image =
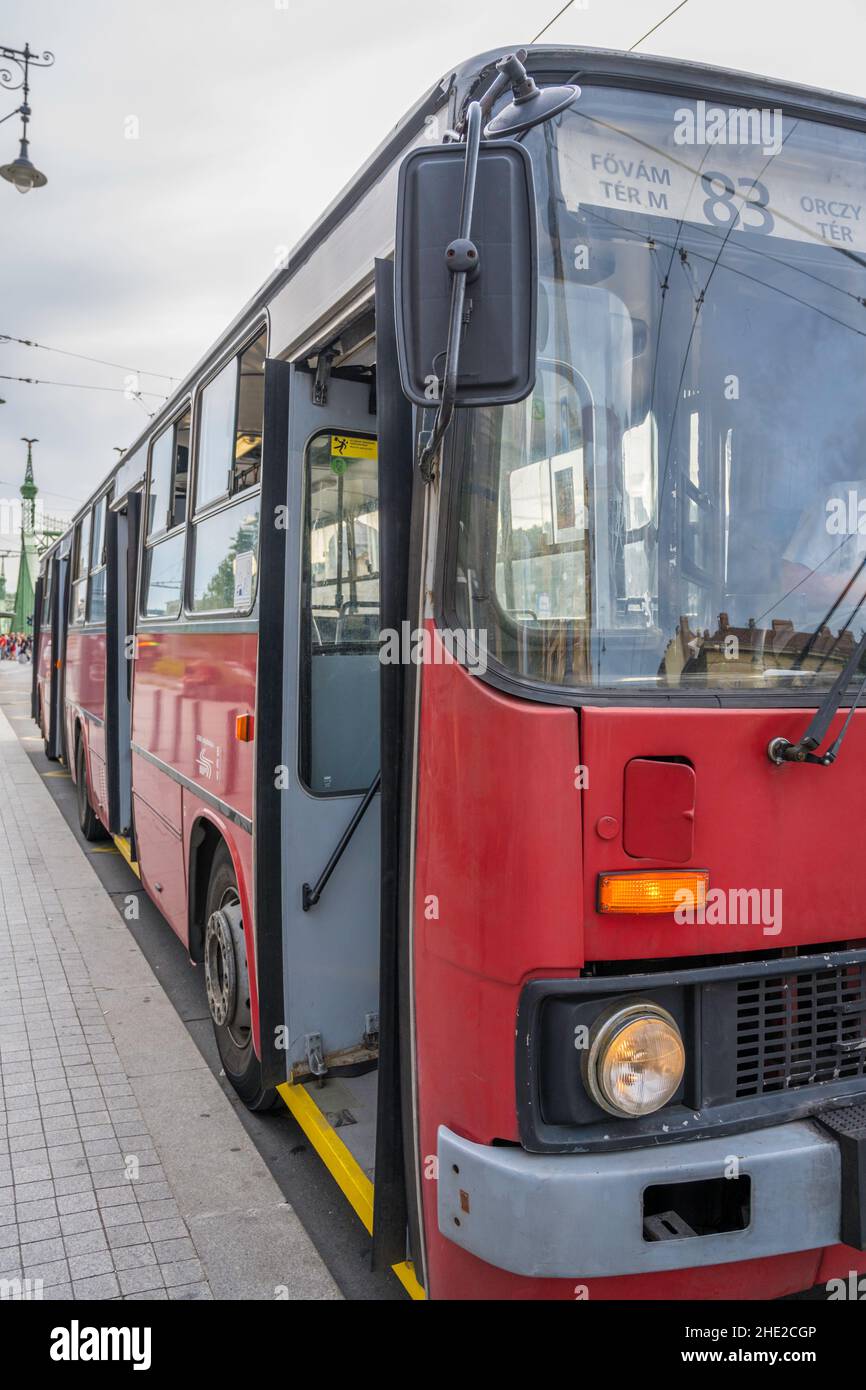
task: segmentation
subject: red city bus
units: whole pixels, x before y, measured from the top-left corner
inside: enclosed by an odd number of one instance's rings
[[[393,1266],[413,1295],[438,1298],[771,1299],[866,1270],[866,933],[854,835],[866,714],[856,710],[864,631],[863,305],[866,301],[866,106],[853,99],[720,70],[635,55],[539,46],[523,56],[542,92],[492,53],[460,65],[418,103],[150,423],[43,562],[33,703],[51,757],[63,756],[76,781],[84,835],[113,834],[203,975],[225,1075],[253,1110],[285,1100],[372,1234],[374,1262]]]

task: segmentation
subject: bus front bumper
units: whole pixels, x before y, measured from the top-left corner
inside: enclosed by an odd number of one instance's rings
[[[727,1263],[839,1244],[842,1221],[842,1163],[838,1141],[817,1123],[804,1120],[721,1138],[615,1152],[561,1155],[531,1154],[518,1147],[478,1145],[441,1126],[438,1133],[438,1224],[442,1235],[479,1258],[516,1275],[544,1278],[599,1277],[646,1273]],[[665,1239],[644,1238],[643,1192],[650,1186],[717,1180],[729,1176],[750,1177],[750,1218],[747,1228]]]

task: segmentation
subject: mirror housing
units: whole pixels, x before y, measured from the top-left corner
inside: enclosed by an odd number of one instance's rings
[[[503,405],[525,399],[535,383],[537,295],[537,240],[533,174],[529,155],[522,145],[509,139],[480,144],[471,217],[471,239],[459,236],[467,145],[458,143],[421,147],[410,152],[401,166],[398,186],[395,305],[400,375],[403,392],[415,405],[434,407],[442,396],[454,273],[465,272],[466,284],[454,407]]]

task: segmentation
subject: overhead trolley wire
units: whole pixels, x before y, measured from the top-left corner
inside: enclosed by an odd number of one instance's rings
[[[655,25],[637,40],[628,50],[630,52],[634,51],[637,47],[653,34],[659,30],[668,20],[688,3],[688,0],[681,0],[678,4]]]
[[[52,386],[86,390],[126,394],[131,399],[135,399],[143,395],[155,396],[159,399],[165,400],[170,399],[159,392],[151,391],[131,391],[126,387],[119,387],[39,379],[0,374],[0,380],[10,381],[27,384]]]
[[[132,373],[136,375],[157,377],[173,383],[180,379],[162,372],[154,372],[126,365],[95,358],[87,355],[45,345],[32,340],[22,339],[8,334],[0,334],[0,342],[8,342],[54,353]]]

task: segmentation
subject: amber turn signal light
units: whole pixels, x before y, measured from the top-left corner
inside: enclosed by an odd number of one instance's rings
[[[616,872],[598,875],[598,911],[605,913],[632,914],[673,914],[677,909],[688,908],[696,909],[705,905],[709,876],[708,870],[653,870]]]
[[[254,715],[249,714],[236,717],[236,736],[237,740],[247,742],[252,741],[253,737],[254,719]]]

